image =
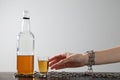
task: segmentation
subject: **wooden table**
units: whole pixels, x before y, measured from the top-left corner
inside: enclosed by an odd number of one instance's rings
[[[0,80],[120,80],[120,73],[117,73],[113,72],[115,73],[111,73],[103,72],[105,73],[101,72],[95,72],[91,74],[92,73],[84,72],[50,72],[48,73],[48,77],[40,77],[38,73],[35,73],[32,79],[32,77],[23,77],[25,76],[19,77],[15,77],[15,73],[13,72],[0,72]]]

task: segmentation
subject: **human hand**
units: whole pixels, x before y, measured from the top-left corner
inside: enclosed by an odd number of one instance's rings
[[[85,54],[81,54],[67,53],[63,53],[58,55],[57,55],[49,59],[49,64],[50,62],[49,67],[50,65],[51,69],[57,69],[55,70],[59,69],[68,68],[81,67],[87,64],[88,60],[88,56]]]

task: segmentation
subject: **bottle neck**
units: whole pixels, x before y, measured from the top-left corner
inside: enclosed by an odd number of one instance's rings
[[[30,18],[24,18],[23,16],[22,27],[22,32],[30,32]]]

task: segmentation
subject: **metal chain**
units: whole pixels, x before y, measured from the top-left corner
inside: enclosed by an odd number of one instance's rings
[[[92,49],[91,51],[87,51],[88,55],[88,59],[89,57],[88,62],[88,72],[93,72],[92,64],[93,66],[95,63],[95,53]]]

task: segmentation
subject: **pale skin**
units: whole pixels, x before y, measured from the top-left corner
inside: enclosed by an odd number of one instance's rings
[[[53,57],[49,59],[49,65],[51,68],[52,69],[57,69],[55,70],[66,68],[71,68],[80,67],[88,65],[88,53],[81,53],[83,54],[79,53],[80,54],[65,52],[67,53],[62,53]],[[120,62],[120,46],[116,46],[118,47],[115,47],[103,50],[97,51],[95,51],[95,65],[106,64],[115,63]]]

